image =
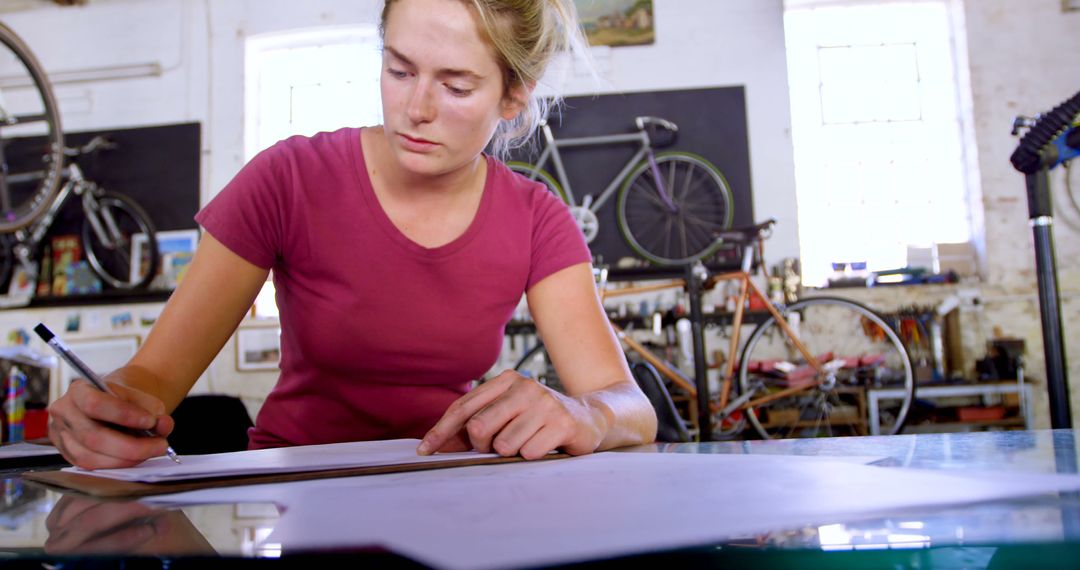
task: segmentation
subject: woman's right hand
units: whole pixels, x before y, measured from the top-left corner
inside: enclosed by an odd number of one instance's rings
[[[173,430],[174,424],[160,399],[140,390],[113,382],[108,383],[113,394],[102,392],[85,380],[75,380],[62,397],[49,406],[49,438],[68,462],[85,469],[96,469],[130,467],[150,458],[165,455],[168,444],[165,438]],[[147,437],[142,430],[149,430],[160,437]]]

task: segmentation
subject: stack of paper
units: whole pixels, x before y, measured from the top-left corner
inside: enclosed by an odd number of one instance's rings
[[[237,476],[320,471],[358,467],[372,467],[411,464],[423,464],[468,459],[497,458],[498,454],[485,454],[476,452],[444,453],[421,457],[415,453],[420,441],[414,438],[382,441],[340,443],[257,450],[205,455],[182,455],[180,465],[165,456],[148,460],[134,467],[91,471],[73,467],[64,471],[118,480],[154,483]]]

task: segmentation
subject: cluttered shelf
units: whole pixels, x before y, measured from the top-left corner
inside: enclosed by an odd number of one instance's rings
[[[17,303],[0,305],[0,310],[96,305],[134,304],[163,302],[167,301],[172,294],[172,290],[125,290],[115,289],[89,294],[32,297],[28,300],[24,299]]]

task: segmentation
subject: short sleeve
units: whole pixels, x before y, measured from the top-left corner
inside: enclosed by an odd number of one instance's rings
[[[526,291],[546,277],[560,270],[576,264],[591,262],[591,255],[583,234],[574,220],[567,205],[552,194],[546,190],[538,193],[533,218],[531,262]]]
[[[286,151],[284,143],[278,143],[256,156],[195,216],[195,220],[211,235],[230,250],[258,267],[270,269],[280,256],[283,241],[284,225],[283,192],[290,179],[282,165],[287,162],[282,156]]]

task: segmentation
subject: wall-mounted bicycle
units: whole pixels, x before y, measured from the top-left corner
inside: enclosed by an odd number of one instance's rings
[[[733,200],[731,188],[719,170],[702,156],[683,151],[653,152],[653,145],[672,144],[679,126],[662,118],[641,116],[634,119],[637,131],[633,133],[557,139],[546,121],[540,125],[544,145],[536,164],[509,162],[509,167],[531,179],[540,181],[569,205],[575,220],[590,243],[599,232],[598,210],[617,192],[617,223],[624,240],[640,256],[658,265],[685,265],[711,255],[722,245],[714,238],[718,232],[730,227],[733,219]],[[560,151],[564,148],[620,144],[635,143],[639,148],[603,191],[596,195],[585,195],[579,202],[571,187]],[[556,177],[544,169],[549,160],[554,166]],[[667,133],[662,140],[659,133]]]
[[[73,159],[116,146],[105,138],[98,137],[79,148],[65,147],[55,97],[43,69],[25,43],[10,28],[0,25],[0,82],[0,283],[6,282],[15,263],[20,263],[29,276],[37,276],[37,258],[46,235],[67,199],[74,195],[80,199],[83,217],[81,236],[83,251],[92,270],[110,287],[128,289],[144,287],[155,276],[159,254],[153,224],[143,209],[127,196],[106,191],[85,177]],[[134,236],[141,233],[147,236],[146,259],[132,260],[131,246]],[[12,145],[14,139],[43,138],[43,145]]]

